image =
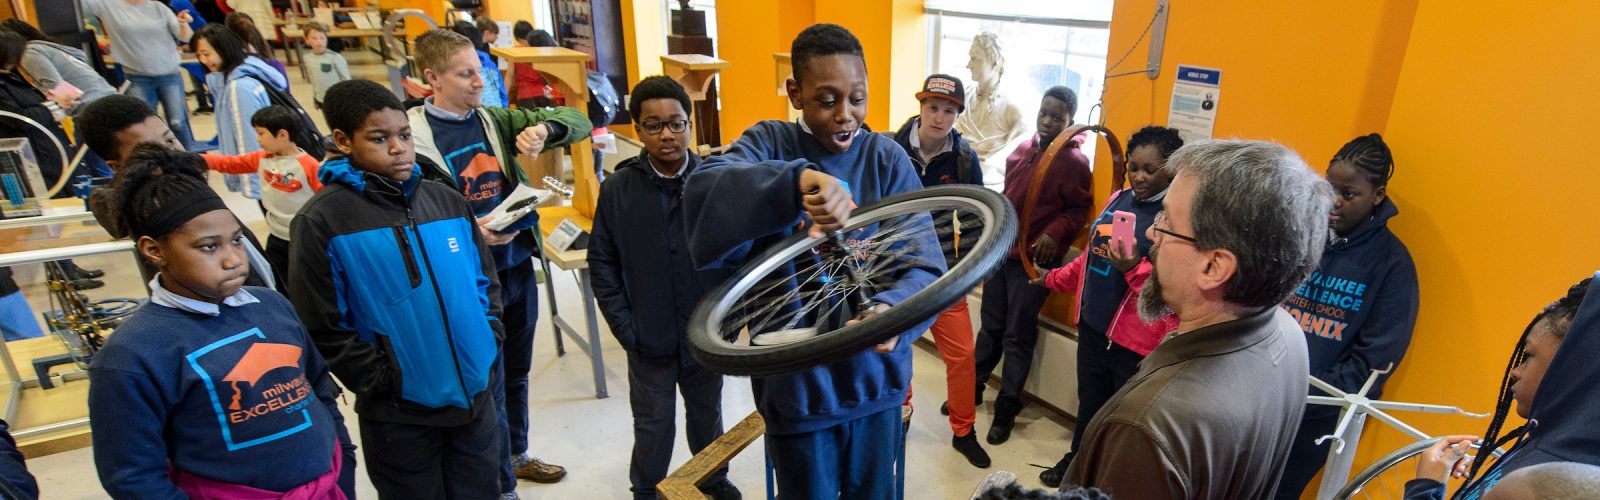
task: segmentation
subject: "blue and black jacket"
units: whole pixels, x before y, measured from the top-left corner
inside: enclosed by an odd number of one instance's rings
[[[318,176],[326,187],[308,202],[291,224],[290,284],[294,306],[335,375],[358,396],[355,408],[364,418],[405,424],[446,426],[467,423],[491,400],[487,391],[501,333],[499,293],[494,264],[465,200],[454,189],[414,176],[402,183],[354,169],[344,158],[323,164]]]

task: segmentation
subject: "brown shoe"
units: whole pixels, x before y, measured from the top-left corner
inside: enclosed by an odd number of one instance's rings
[[[546,463],[536,458],[530,458],[528,462],[514,467],[515,477],[545,484],[560,482],[565,476],[567,472],[563,467]]]

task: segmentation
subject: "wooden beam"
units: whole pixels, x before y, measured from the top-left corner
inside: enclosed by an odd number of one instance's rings
[[[665,500],[701,500],[707,497],[697,487],[716,471],[725,466],[738,454],[765,433],[764,419],[756,412],[752,412],[738,424],[694,456],[657,485],[658,494]]]

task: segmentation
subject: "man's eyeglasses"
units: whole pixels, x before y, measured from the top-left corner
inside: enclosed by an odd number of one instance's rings
[[[661,121],[645,121],[640,124],[643,131],[649,134],[657,134],[661,133],[663,129],[669,130],[673,133],[682,133],[686,131],[689,124],[688,120],[679,119],[681,120]]]
[[[1166,228],[1168,218],[1164,209],[1163,211],[1157,213],[1157,215],[1151,226],[1154,231],[1182,240],[1186,241],[1192,244],[1197,244],[1196,238],[1192,236],[1177,233]]]

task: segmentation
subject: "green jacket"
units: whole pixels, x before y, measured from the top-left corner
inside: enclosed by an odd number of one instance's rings
[[[548,137],[541,152],[568,146],[588,139],[592,130],[592,124],[584,113],[569,107],[553,107],[526,109],[511,109],[499,107],[480,107],[475,114],[484,124],[486,136],[495,156],[501,163],[502,172],[506,177],[524,185],[533,185],[515,160],[517,135],[527,128],[542,122],[552,122],[562,125],[567,131],[560,137]],[[425,104],[411,108],[407,113],[412,130],[417,162],[425,179],[435,180],[457,188],[456,175],[451,171],[434,142],[431,126],[426,118]]]

